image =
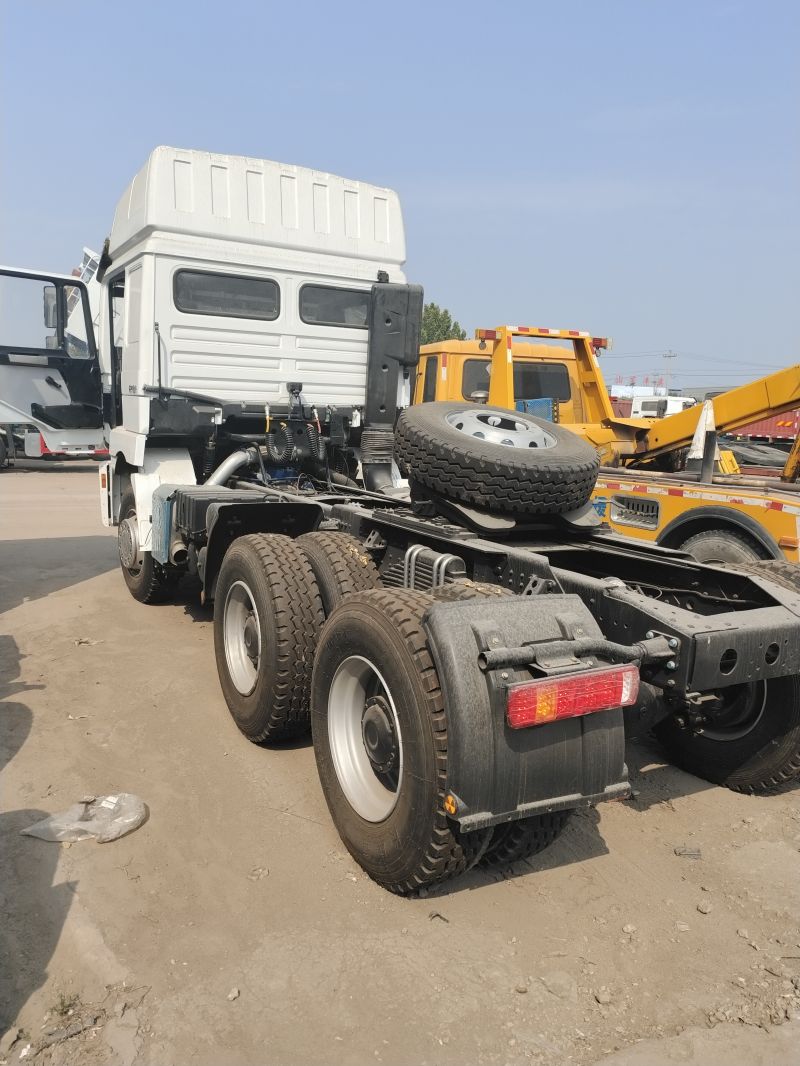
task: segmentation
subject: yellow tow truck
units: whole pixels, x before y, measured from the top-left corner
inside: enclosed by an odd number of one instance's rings
[[[503,326],[476,330],[474,341],[443,341],[422,347],[414,392],[415,404],[432,400],[469,400],[523,411],[563,423],[595,445],[603,463],[592,498],[597,512],[618,533],[688,551],[703,562],[749,562],[766,557],[800,562],[800,487],[795,483],[800,469],[800,442],[790,452],[780,479],[735,473],[736,466],[716,463],[701,470],[677,470],[695,435],[704,408],[701,404],[661,419],[619,418],[614,412],[598,361],[598,353],[611,345],[608,340],[583,331]],[[738,427],[800,406],[800,366],[796,365],[715,397],[712,402],[716,433],[732,432]]]

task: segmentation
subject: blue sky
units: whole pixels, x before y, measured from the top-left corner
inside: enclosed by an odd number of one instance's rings
[[[0,261],[63,271],[78,262],[83,244],[98,248],[108,231],[117,199],[152,147],[165,144],[271,158],[315,167],[397,188],[404,206],[408,246],[407,274],[470,329],[507,322],[586,329],[615,337],[605,365],[608,381],[673,371],[673,383],[700,388],[738,383],[800,358],[794,330],[800,289],[798,147],[800,4],[765,2],[443,3],[275,3],[250,0],[133,0],[129,3],[0,0]],[[679,352],[669,363],[659,353]]]

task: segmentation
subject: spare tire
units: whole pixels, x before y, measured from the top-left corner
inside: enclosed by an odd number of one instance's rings
[[[567,513],[584,505],[592,492],[599,468],[599,458],[593,446],[564,427],[519,412],[461,402],[433,402],[411,407],[402,412],[396,427],[395,452],[399,467],[408,478],[445,498],[496,513],[539,515]]]

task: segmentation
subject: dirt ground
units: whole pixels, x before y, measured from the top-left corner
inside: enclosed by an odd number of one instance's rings
[[[250,745],[235,729],[222,700],[215,671],[210,613],[186,593],[175,605],[144,607],[130,598],[117,571],[114,536],[100,525],[95,466],[29,466],[0,472],[0,727],[3,745],[0,1004],[1,1062],[129,1064],[425,1064],[603,1063],[624,1066],[675,1063],[788,1066],[800,1062],[800,809],[797,790],[764,799],[738,796],[664,765],[655,746],[628,749],[634,797],[575,817],[559,841],[535,861],[492,873],[476,872],[423,899],[399,900],[374,885],[346,854],[328,816],[308,743],[271,751]],[[85,796],[133,791],[149,804],[150,820],[134,834],[112,843],[53,844],[19,835],[19,830]]]

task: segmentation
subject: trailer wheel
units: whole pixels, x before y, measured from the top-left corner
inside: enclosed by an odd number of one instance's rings
[[[355,592],[380,587],[380,576],[372,559],[358,539],[348,534],[338,533],[314,532],[297,538],[296,544],[304,551],[316,579],[326,618],[340,604],[345,597]]]
[[[138,544],[138,530],[135,494],[131,488],[124,493],[121,501],[118,531],[118,553],[123,577],[129,590],[134,598],[140,602],[147,604],[163,602],[170,588],[175,582],[153,558],[152,553],[141,551]]]
[[[495,827],[491,841],[481,861],[481,865],[503,865],[530,858],[550,845],[560,834],[569,820],[570,811],[559,811],[546,814],[538,815],[502,824]]]
[[[467,403],[435,402],[405,408],[396,425],[395,446],[398,462],[409,478],[448,499],[501,514],[561,514],[580,508],[588,501],[599,470],[599,457],[593,446],[565,427],[513,411]]]
[[[753,540],[746,535],[730,529],[712,529],[693,535],[677,547],[681,550],[688,552],[700,563],[747,563],[756,562],[762,558]]]
[[[769,793],[800,776],[800,677],[789,676],[738,685],[720,690],[718,706],[706,712],[710,723],[700,735],[687,728],[681,729],[672,715],[658,724],[653,730],[675,764],[700,777],[744,793]]]
[[[310,684],[315,650],[324,615],[319,592],[306,556],[289,537],[272,534],[256,534],[239,537],[227,551],[220,569],[215,596],[214,631],[216,664],[224,697],[237,727],[252,741],[258,743],[291,739],[307,731],[309,723]]]
[[[312,731],[320,782],[334,822],[348,851],[374,880],[395,893],[406,895],[466,871],[479,860],[490,838],[491,829],[462,834],[444,810],[447,763],[447,718],[437,674],[420,620],[433,599],[427,594],[405,590],[374,590],[350,595],[326,623],[317,652],[312,685]]]

